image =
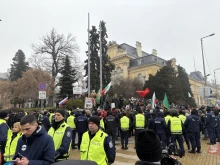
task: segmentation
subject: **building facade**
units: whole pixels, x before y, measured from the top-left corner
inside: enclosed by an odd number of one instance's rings
[[[127,78],[132,79],[137,78],[144,83],[148,79],[150,74],[155,75],[159,69],[166,65],[167,61],[157,56],[157,50],[153,49],[151,54],[142,51],[142,47],[140,42],[137,41],[135,47],[129,45],[125,43],[121,44],[117,44],[115,41],[109,43],[108,48],[108,52],[107,52],[110,59],[115,65],[115,69],[112,73],[112,80],[116,80],[125,79]],[[191,72],[189,75],[189,84],[190,82],[192,92],[197,105],[201,105],[207,103],[208,103],[207,98],[206,103],[203,96],[200,96],[201,92],[199,91],[203,86],[204,88],[204,78],[201,73],[197,71],[198,72]],[[175,59],[172,59],[173,64],[172,64],[177,71],[176,61]],[[210,87],[213,91],[212,95],[214,95],[216,90],[215,90],[211,87]]]

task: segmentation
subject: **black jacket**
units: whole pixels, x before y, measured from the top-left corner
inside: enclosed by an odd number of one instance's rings
[[[12,159],[21,158],[22,158],[22,156],[26,157],[29,161],[29,165],[47,165],[51,164],[55,162],[54,157],[55,159],[55,151],[54,144],[53,140],[41,126],[38,126],[34,133],[31,136],[27,137],[23,135],[22,136],[18,141],[18,142],[14,158]]]

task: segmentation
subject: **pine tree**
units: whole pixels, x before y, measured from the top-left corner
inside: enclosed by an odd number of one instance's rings
[[[111,80],[111,74],[112,70],[116,69],[115,68],[115,65],[110,61],[110,57],[107,55],[107,51],[108,47],[107,46],[107,42],[106,38],[108,38],[107,31],[105,24],[107,24],[103,21],[100,22],[101,30],[101,39],[102,47],[101,45],[102,51],[102,69],[103,83],[103,87],[105,87]]]
[[[95,90],[97,92],[99,90],[100,82],[100,76],[99,78],[100,72],[100,60],[98,55],[99,49],[99,34],[95,26],[92,26],[92,29],[90,31],[90,79],[91,89],[89,90]],[[85,77],[88,76],[88,60],[85,60],[86,65],[85,63],[84,69],[86,70]],[[86,53],[87,57],[88,55],[88,50]]]
[[[191,90],[188,76],[184,68],[180,66],[178,66],[178,79],[179,79],[182,92],[184,95],[185,101],[184,99],[185,105],[189,105],[188,104],[193,107],[197,106],[196,105],[195,101],[193,97],[193,94]],[[188,92],[190,93],[192,97],[188,97]]]
[[[25,60],[25,55],[23,51],[19,49],[16,53],[12,60],[13,60],[13,64],[11,64],[10,79],[11,81],[15,81],[20,78],[22,77],[22,73],[26,71],[29,67],[28,68],[28,64]]]
[[[184,97],[181,89],[179,80],[176,75],[177,75],[176,71],[169,65],[168,65],[166,66],[165,66],[158,71],[155,76],[150,75],[149,78],[149,80],[145,82],[144,89],[147,88],[149,88],[151,92],[150,93],[150,94],[146,96],[146,97],[150,99],[152,96],[154,91],[159,100],[163,100],[164,98],[164,94],[166,93],[169,100],[170,104],[173,103],[178,104],[182,104],[182,101],[184,101]]]
[[[60,90],[59,94],[58,94],[60,98],[63,98],[67,96],[72,97],[73,95],[73,82],[74,84],[77,80],[75,76],[76,76],[76,72],[75,69],[72,68],[71,63],[69,57],[70,56],[66,56],[64,59],[61,70],[61,72],[59,72],[63,75],[59,78],[59,82]]]

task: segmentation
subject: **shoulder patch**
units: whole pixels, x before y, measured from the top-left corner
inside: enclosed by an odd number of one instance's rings
[[[66,135],[67,137],[71,137],[71,132],[69,130]]]
[[[112,148],[113,146],[113,144],[111,140],[109,143],[109,148]]]

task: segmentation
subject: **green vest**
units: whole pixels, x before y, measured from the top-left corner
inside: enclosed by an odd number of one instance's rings
[[[137,114],[135,117],[136,123],[136,127],[135,125],[136,129],[144,129],[145,123],[145,116],[142,114]]]
[[[181,114],[181,115],[178,116],[181,120],[184,125],[186,118],[186,116],[185,116]]]
[[[88,131],[83,134],[82,141],[80,147],[80,154],[81,160],[89,160],[94,161],[99,165],[107,165],[108,160],[104,149],[104,141],[107,134],[100,130],[97,131],[95,135],[91,140],[90,142],[90,139]]]
[[[123,116],[120,120],[121,129],[122,131],[126,131],[129,130],[129,118],[125,116]]]
[[[172,117],[169,115],[168,114],[165,118],[166,125],[167,123],[168,125],[168,122]]]
[[[103,118],[101,118],[100,123],[100,127],[103,129],[105,129],[104,122]]]
[[[4,119],[0,119],[0,125],[4,123],[6,123],[7,127],[8,126],[7,137],[7,138],[12,136],[12,132],[10,128],[6,122]]]
[[[69,127],[65,122],[64,123],[60,125],[58,129],[55,131],[53,127],[50,128],[48,132],[49,135],[53,138],[55,149],[55,151],[59,149],[62,143],[63,138],[66,128]],[[68,158],[69,157],[69,153],[67,153],[63,154],[64,159],[65,158]],[[70,149],[71,144],[70,142],[69,151]]]
[[[170,120],[170,124],[171,134],[182,134],[182,123],[181,119],[180,119],[177,117],[172,117]]]
[[[52,120],[54,113],[50,113],[49,120],[51,124],[52,122]]]
[[[16,137],[15,136],[13,140],[11,135],[9,138],[8,136],[7,142],[5,148],[4,159],[7,163],[9,160],[12,160],[14,156],[16,149],[18,140],[22,135],[22,133],[18,133]]]
[[[69,125],[71,129],[75,130],[76,128],[75,122],[74,121],[75,117],[72,115],[70,115],[67,119],[67,124]]]

